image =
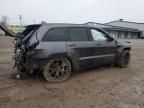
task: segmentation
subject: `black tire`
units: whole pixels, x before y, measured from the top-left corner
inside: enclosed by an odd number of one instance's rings
[[[117,62],[117,65],[122,68],[127,68],[129,66],[131,55],[130,56],[130,51],[126,50],[124,51],[123,51],[122,55],[120,57]]]
[[[50,59],[43,72],[43,75],[45,79],[49,82],[54,83],[62,82],[68,79],[71,75],[71,69],[72,71],[71,67],[72,68],[70,61],[65,57],[57,57]]]

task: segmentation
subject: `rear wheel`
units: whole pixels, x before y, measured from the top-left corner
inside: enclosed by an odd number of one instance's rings
[[[43,75],[45,79],[49,82],[61,82],[67,80],[71,75],[71,64],[69,60],[67,58],[63,57],[58,57],[50,59],[43,72]]]
[[[127,68],[129,64],[130,60],[131,55],[130,57],[130,51],[126,50],[122,53],[122,54],[120,58],[118,59],[117,64],[119,67],[123,68]]]

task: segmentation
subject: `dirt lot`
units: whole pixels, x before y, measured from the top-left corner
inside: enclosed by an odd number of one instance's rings
[[[32,76],[24,80],[14,80],[10,79],[13,64],[12,60],[13,52],[13,38],[5,37],[0,36],[0,41],[0,108],[144,108],[144,40],[128,40],[132,42],[132,59],[129,68],[124,69],[116,67],[103,67],[92,69],[88,71],[84,71],[73,75],[69,80],[62,83],[51,84],[46,82],[43,78],[39,78],[36,76]]]

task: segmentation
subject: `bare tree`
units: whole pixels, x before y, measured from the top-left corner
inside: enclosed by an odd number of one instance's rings
[[[2,16],[1,18],[1,22],[5,24],[7,24],[9,19],[9,17],[7,16]]]

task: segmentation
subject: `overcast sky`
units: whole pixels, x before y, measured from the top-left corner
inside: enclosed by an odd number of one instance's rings
[[[5,15],[9,17],[9,23],[12,24],[20,24],[19,17],[17,16],[22,15],[23,20],[24,24],[30,24],[34,23],[34,19],[36,23],[40,23],[42,21],[46,21],[52,23],[52,22],[69,23],[84,23],[90,21],[100,23],[104,23],[122,18],[123,19],[129,21],[140,22],[144,22],[144,0],[0,0],[0,17],[4,15]]]

